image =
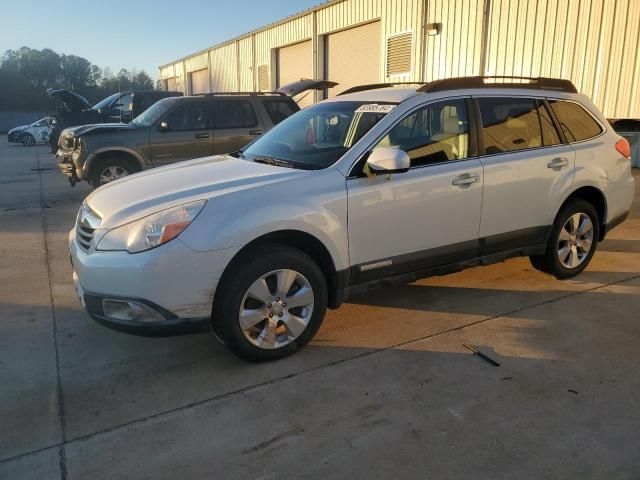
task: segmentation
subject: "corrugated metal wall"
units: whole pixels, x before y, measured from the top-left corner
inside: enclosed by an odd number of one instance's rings
[[[491,0],[487,37],[487,61],[485,73],[489,75],[549,76],[571,79],[581,93],[589,95],[607,117],[616,118],[640,117],[640,100],[637,83],[640,79],[640,0]]]
[[[275,88],[276,60],[275,49],[311,38],[314,43],[314,71],[319,78],[323,76],[324,62],[323,39],[326,34],[380,19],[381,28],[379,81],[428,81],[440,78],[482,74],[497,75],[551,76],[570,79],[611,118],[640,118],[640,0],[336,0],[208,50],[213,91],[257,90],[257,65],[269,65],[271,88]],[[386,77],[385,47],[387,36],[406,31],[413,32],[413,63],[411,73]],[[175,77],[178,89],[186,89],[185,72],[207,67],[207,52],[201,53],[161,68],[160,76],[164,79]],[[441,24],[441,32],[437,35],[423,35],[423,24]]]

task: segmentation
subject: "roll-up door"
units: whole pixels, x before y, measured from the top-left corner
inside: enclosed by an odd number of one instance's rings
[[[331,97],[353,86],[372,83],[378,83],[380,79],[380,52],[381,48],[380,29],[380,22],[372,23],[330,34],[325,37],[325,79],[338,82],[338,86],[328,90],[328,96]]]
[[[169,77],[171,78],[167,78],[166,81],[167,91],[176,91],[176,78],[174,77]]]
[[[201,69],[203,70],[194,71],[190,73],[191,81],[191,94],[209,93],[209,82],[208,69]]]
[[[282,86],[299,80],[303,78],[313,78],[313,61],[312,42],[309,40],[278,49],[277,60],[277,88]],[[293,98],[298,101],[301,109],[313,103],[313,93],[305,92]]]

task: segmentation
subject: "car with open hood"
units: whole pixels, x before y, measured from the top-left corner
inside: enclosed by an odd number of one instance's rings
[[[150,91],[126,91],[114,93],[92,106],[86,98],[75,92],[65,89],[48,89],[47,92],[56,105],[56,114],[50,117],[50,144],[52,154],[56,151],[61,131],[66,128],[81,125],[104,123],[128,123],[160,99],[169,97],[182,96],[181,92],[160,91],[156,90]]]
[[[328,308],[336,308],[350,295],[393,283],[403,283],[527,255],[535,268],[563,280],[584,271],[607,232],[627,218],[634,195],[629,143],[612,129],[600,111],[566,79],[469,77],[409,85],[368,85],[354,88],[295,113],[249,145],[232,154],[210,156],[143,172],[102,186],[86,197],[69,237],[74,283],[82,304],[96,321],[113,329],[141,335],[169,335],[212,331],[238,356],[254,361],[278,359],[297,351],[314,337]]]
[[[227,92],[163,99],[128,124],[112,123],[85,125],[64,130],[60,138],[57,155],[60,159],[59,168],[69,179],[72,186],[83,179],[96,187],[139,171],[180,161],[236,151],[296,112],[301,110],[292,97],[314,89],[319,90],[335,86],[336,82],[303,79],[274,92]]]

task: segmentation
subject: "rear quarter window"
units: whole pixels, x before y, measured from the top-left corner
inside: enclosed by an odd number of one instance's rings
[[[268,114],[274,126],[290,116],[298,110],[292,105],[291,101],[283,100],[265,100],[263,103]]]
[[[570,143],[589,139],[598,136],[603,130],[597,121],[581,106],[574,102],[559,100],[550,100],[548,101],[567,139]]]

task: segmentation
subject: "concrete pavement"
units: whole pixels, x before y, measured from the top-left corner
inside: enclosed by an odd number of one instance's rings
[[[560,282],[533,270],[525,258],[392,288],[355,298],[337,311],[330,312],[314,342],[295,356],[275,363],[255,366],[238,360],[208,334],[170,339],[139,338],[113,332],[92,322],[80,307],[72,288],[66,236],[89,186],[69,187],[44,147],[7,146],[5,136],[0,141],[0,478],[98,479],[103,478],[456,478],[471,475],[481,478],[639,478],[640,415],[636,400],[640,392],[637,348],[640,332],[640,199],[628,220],[600,246],[589,269],[573,280]],[[470,342],[502,364],[496,369],[469,353],[461,344]]]

